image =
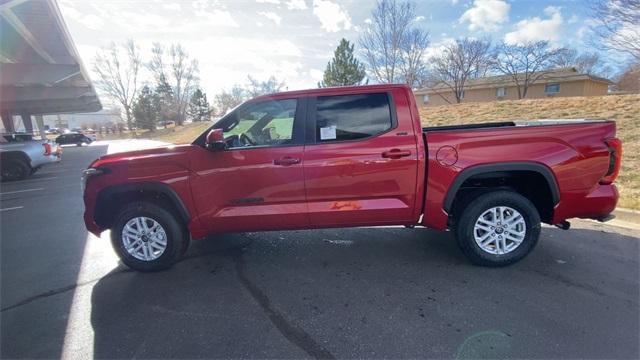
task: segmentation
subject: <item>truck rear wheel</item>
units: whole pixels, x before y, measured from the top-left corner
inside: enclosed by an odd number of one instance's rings
[[[124,264],[133,269],[144,272],[157,271],[167,269],[180,259],[189,243],[189,237],[184,225],[179,222],[177,216],[152,202],[141,201],[129,204],[119,211],[111,231],[111,241],[115,250]]]
[[[31,168],[27,162],[19,158],[10,158],[6,159],[2,159],[1,170],[1,177],[3,181],[10,181],[21,180],[27,178],[31,173]]]
[[[495,267],[510,265],[520,260],[532,251],[538,241],[540,233],[540,217],[536,208],[528,199],[517,193],[510,191],[493,191],[479,196],[468,204],[462,211],[455,228],[457,242],[462,251],[476,265]]]

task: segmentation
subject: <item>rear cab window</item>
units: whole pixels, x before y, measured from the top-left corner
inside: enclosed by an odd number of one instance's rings
[[[390,101],[390,96],[386,93],[367,93],[362,94],[327,96],[320,96],[316,98],[315,125],[315,139],[316,143],[357,140],[379,135],[393,128],[392,111]]]

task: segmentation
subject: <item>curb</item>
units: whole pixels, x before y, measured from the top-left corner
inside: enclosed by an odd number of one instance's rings
[[[613,212],[616,218],[615,219],[633,223],[638,224],[640,224],[640,211],[622,208],[616,208]]]

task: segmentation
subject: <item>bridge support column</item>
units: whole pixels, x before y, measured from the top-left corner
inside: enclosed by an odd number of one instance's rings
[[[46,134],[45,130],[44,125],[43,115],[35,115],[36,125],[40,134],[42,140],[47,140]]]
[[[33,126],[31,116],[31,114],[27,113],[22,113],[21,116],[25,129],[25,132],[28,133],[32,134],[33,132]]]
[[[13,117],[10,112],[6,111],[3,111],[1,115],[3,125],[6,133],[13,133],[15,130],[14,122],[13,121]]]

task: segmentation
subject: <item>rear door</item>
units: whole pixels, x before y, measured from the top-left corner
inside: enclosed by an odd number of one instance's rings
[[[343,95],[313,97],[309,103],[309,117],[307,125],[304,170],[310,225],[315,226],[344,226],[412,223],[416,198],[416,187],[418,164],[417,150],[409,107],[403,92],[399,91],[359,93]]]

